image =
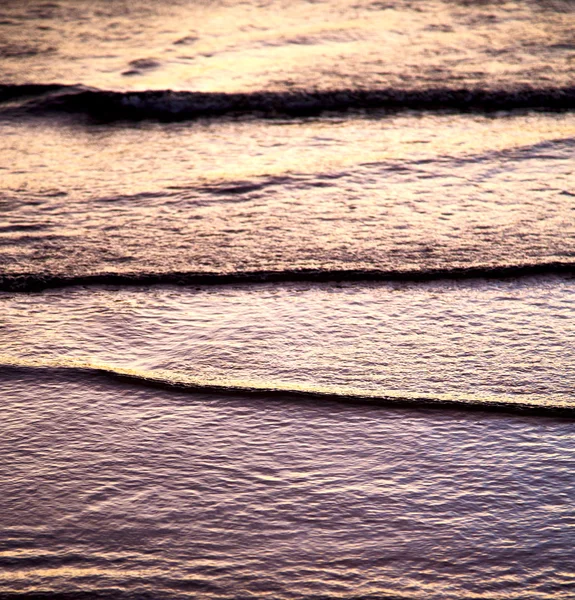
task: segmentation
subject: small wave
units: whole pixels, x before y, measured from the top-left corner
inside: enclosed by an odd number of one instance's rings
[[[23,99],[31,99],[49,95],[53,97],[63,93],[73,93],[87,89],[75,86],[69,86],[61,84],[22,84],[16,85],[4,84],[0,84],[0,103]]]
[[[136,92],[115,92],[75,86],[48,85],[42,86],[30,84],[17,86],[0,86],[0,99],[33,98],[20,105],[19,111],[34,115],[59,113],[80,115],[106,122],[121,120],[130,121],[149,119],[172,121],[240,115],[249,115],[266,118],[279,117],[302,117],[318,115],[325,112],[340,113],[351,111],[399,111],[410,110],[421,111],[482,112],[524,110],[569,111],[575,109],[575,87],[493,89],[443,88],[421,89],[344,89],[323,91],[311,90],[287,91],[262,91],[242,93],[226,93],[160,90]]]
[[[379,393],[336,387],[317,387],[310,385],[266,385],[238,382],[203,381],[168,371],[140,371],[107,365],[76,361],[60,362],[43,362],[31,360],[16,360],[0,355],[0,371],[5,378],[31,376],[37,381],[49,377],[76,379],[90,377],[102,377],[116,381],[156,389],[196,394],[214,394],[226,396],[251,397],[317,401],[328,401],[348,404],[416,408],[433,408],[515,413],[535,415],[548,415],[575,417],[575,405],[554,401],[546,397],[544,402],[528,397],[523,397],[519,400],[512,398],[489,398],[447,394],[430,396],[392,391]]]
[[[281,283],[378,282],[426,282],[442,280],[489,279],[504,279],[545,275],[575,276],[575,263],[567,262],[552,262],[501,266],[477,266],[465,268],[447,268],[408,270],[383,270],[307,269],[246,271],[226,272],[165,272],[103,273],[79,275],[33,274],[0,274],[0,291],[13,292],[36,292],[48,289],[82,286],[98,286],[102,285],[125,286],[169,285],[184,286],[195,286],[199,285],[216,286],[243,284]]]

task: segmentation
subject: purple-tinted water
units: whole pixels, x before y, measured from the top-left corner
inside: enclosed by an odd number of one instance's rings
[[[573,537],[574,443],[573,264],[575,232],[573,6],[569,1],[481,2],[136,2],[4,1],[0,10],[0,290],[0,598],[208,598],[567,599],[575,594]]]

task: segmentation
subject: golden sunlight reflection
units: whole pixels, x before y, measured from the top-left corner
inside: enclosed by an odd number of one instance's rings
[[[46,5],[42,11],[44,26],[34,29],[34,20],[27,25],[32,30],[5,27],[3,33],[8,51],[3,59],[7,79],[19,81],[25,76],[39,82],[82,83],[108,89],[138,90],[163,88],[210,91],[233,91],[312,86],[316,88],[435,84],[476,84],[546,83],[551,62],[555,80],[569,85],[570,59],[568,47],[573,20],[567,11],[538,9],[534,3],[506,3],[498,19],[484,3],[445,3],[429,0],[417,4],[417,11],[408,1],[389,4],[358,2],[351,10],[347,2],[315,3],[301,1],[264,3],[255,8],[251,3],[184,3],[173,0],[134,3],[130,6],[96,0],[84,3],[62,0],[58,4]],[[6,20],[22,18],[23,4],[10,0],[4,8]],[[56,54],[72,58],[65,63],[53,59]],[[92,21],[97,13],[99,26],[95,28]]]
[[[454,115],[437,116],[415,115],[391,116],[384,119],[357,118],[255,123],[250,120],[224,124],[198,123],[193,127],[175,124],[168,127],[145,125],[135,128],[89,128],[82,131],[35,125],[28,135],[5,128],[0,147],[11,171],[3,174],[4,185],[11,189],[41,190],[62,188],[64,176],[71,194],[87,187],[92,194],[120,179],[129,193],[136,194],[150,189],[152,185],[172,186],[194,180],[200,184],[286,174],[328,173],[374,162],[439,160],[480,158],[483,152],[517,151],[535,144],[575,137],[575,118],[570,115],[509,115],[504,118]],[[31,177],[27,166],[30,154],[36,157],[34,167],[42,177]],[[130,156],[129,171],[123,157]]]

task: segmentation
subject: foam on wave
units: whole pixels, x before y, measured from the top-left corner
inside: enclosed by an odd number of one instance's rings
[[[240,93],[227,93],[159,90],[136,92],[105,91],[81,86],[47,85],[30,84],[17,86],[0,85],[0,102],[20,98],[29,98],[18,109],[29,114],[42,115],[57,113],[82,115],[103,121],[155,119],[165,121],[190,120],[205,117],[211,118],[224,116],[245,115],[268,118],[275,117],[301,117],[318,115],[325,112],[342,113],[350,111],[402,111],[406,110],[425,111],[482,112],[518,110],[570,111],[575,109],[575,86],[567,87],[534,88],[525,86],[512,89],[433,88],[427,89],[355,89],[279,91],[263,91]]]
[[[550,415],[568,417],[575,417],[575,405],[561,403],[537,402],[530,398],[512,399],[498,399],[443,395],[428,396],[395,392],[371,393],[343,388],[319,388],[303,385],[269,386],[251,383],[219,382],[203,381],[163,371],[139,371],[106,365],[69,361],[64,363],[15,360],[8,357],[0,357],[0,373],[7,377],[33,376],[36,380],[48,377],[71,378],[102,377],[144,387],[195,394],[214,394],[226,396],[278,398],[295,400],[324,401],[364,405],[415,408],[433,408],[514,413],[534,415]]]
[[[179,286],[212,285],[216,286],[241,284],[286,283],[366,282],[389,281],[418,282],[435,281],[444,279],[459,280],[483,278],[492,279],[503,279],[543,275],[575,275],[575,263],[565,262],[542,263],[496,266],[477,266],[465,268],[447,268],[394,271],[359,269],[307,269],[222,272],[166,272],[102,273],[79,275],[33,274],[0,274],[0,291],[15,292],[36,292],[48,289],[83,286],[113,285],[118,286],[175,285]]]

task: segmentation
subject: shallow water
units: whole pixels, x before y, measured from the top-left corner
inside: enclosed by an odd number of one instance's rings
[[[575,594],[573,489],[575,180],[574,171],[573,3],[566,0],[510,2],[193,2],[182,0],[143,2],[7,0],[0,9],[0,376],[3,433],[0,437],[0,598],[209,598],[565,599]]]
[[[77,274],[100,272],[230,271],[259,269],[346,268],[422,269],[569,261],[575,254],[575,216],[573,162],[575,121],[573,115],[530,114],[498,116],[424,115],[379,118],[325,118],[279,122],[239,121],[164,125],[65,127],[37,122],[0,125],[3,162],[3,208],[10,221],[0,234],[6,272]]]
[[[552,598],[572,590],[575,576],[571,541],[573,478],[573,279],[542,277],[521,280],[382,284],[300,284],[189,288],[73,288],[33,294],[2,294],[3,434],[0,448],[4,459],[0,590],[8,598],[41,594],[115,598],[371,597],[430,598]],[[571,418],[462,412],[461,408],[497,407],[504,409],[571,410]],[[417,407],[449,405],[459,401],[459,411]],[[388,405],[373,409],[362,404],[366,397]],[[401,409],[388,406],[398,401],[412,406]],[[158,383],[181,389],[158,390]]]
[[[133,389],[93,379],[59,380],[48,374],[5,381],[2,451],[11,461],[2,463],[4,490],[1,499],[4,535],[1,543],[3,568],[0,582],[6,598],[31,592],[89,593],[115,598],[371,597],[376,598],[564,598],[574,584],[572,536],[573,422],[539,418],[346,407],[339,405],[193,396]]]
[[[78,83],[106,89],[141,90],[162,88],[207,91],[239,91],[268,89],[403,86],[415,87],[460,86],[572,85],[573,53],[573,3],[567,0],[510,2],[410,1],[385,2],[337,0],[328,2],[284,1],[249,2],[166,0],[159,2],[108,2],[104,0],[60,0],[53,2],[5,0],[0,28],[3,83]]]
[[[6,322],[3,333],[6,362],[39,367],[90,367],[113,371],[122,370],[181,383],[341,393],[414,398],[458,398],[471,404],[496,402],[523,403],[538,406],[573,406],[572,391],[575,384],[575,357],[572,346],[575,291],[573,279],[539,278],[514,281],[439,282],[420,284],[310,284],[241,286],[206,288],[69,289],[30,295],[0,295],[0,303]]]

